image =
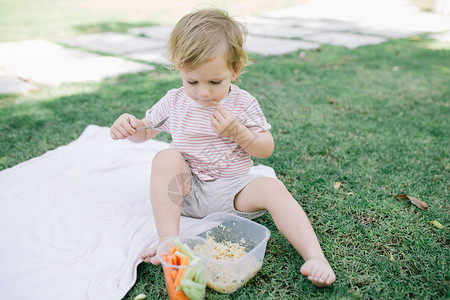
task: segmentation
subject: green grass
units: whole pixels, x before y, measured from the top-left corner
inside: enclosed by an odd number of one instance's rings
[[[432,42],[425,38],[419,41],[393,40],[383,44],[349,50],[341,47],[324,46],[321,51],[308,51],[302,60],[297,52],[279,57],[253,56],[254,64],[248,67],[239,84],[258,98],[272,129],[276,147],[272,158],[254,161],[271,166],[308,214],[326,255],[337,273],[337,282],[329,288],[317,289],[298,272],[303,260],[277,231],[269,214],[256,220],[270,229],[272,234],[268,243],[263,268],[247,285],[230,295],[223,295],[208,289],[206,299],[448,299],[450,282],[449,262],[450,252],[449,182],[450,124],[449,50],[436,50]],[[126,111],[140,116],[170,89],[182,85],[179,75],[157,66],[156,71],[123,76],[98,83],[66,84],[59,87],[42,87],[41,91],[29,94],[0,96],[0,171],[75,140],[88,124],[110,126],[117,116]],[[138,281],[124,299],[131,299],[143,292],[152,299],[167,298],[162,269],[145,263],[138,266]],[[102,30],[100,24],[111,30],[119,30],[140,22],[151,24],[160,22],[153,20],[124,21],[98,18],[93,22],[81,21],[77,28],[67,25],[69,31],[84,28],[94,31]],[[393,195],[405,193],[427,202],[431,207],[425,212],[403,200],[396,200]],[[26,25],[17,28],[27,38],[33,35]],[[13,14],[7,26],[17,25],[21,18]],[[445,226],[443,230],[430,225],[430,220],[437,220]],[[58,32],[46,32],[45,37],[59,38]],[[161,134],[156,139],[170,141],[168,134]],[[342,182],[340,190],[333,189],[336,181]],[[51,0],[36,2],[46,4]]]
[[[449,66],[449,50],[428,50],[429,40],[418,41],[400,40],[350,50],[339,47],[326,46],[320,51],[307,51],[304,60],[296,53],[280,57],[253,56],[254,64],[249,66],[239,85],[258,97],[272,129],[276,145],[275,153],[268,159],[256,161],[273,167],[308,214],[325,252],[337,274],[337,282],[331,288],[317,289],[299,274],[299,269],[303,262],[286,240],[278,233],[268,214],[257,221],[271,229],[272,236],[268,243],[263,268],[246,286],[229,296],[207,290],[207,299],[287,299],[398,298],[443,299],[449,296],[449,177]],[[108,127],[124,110],[140,116],[169,89],[181,85],[179,75],[160,67],[154,72],[128,75],[98,83],[69,84],[26,95],[0,97],[0,168],[4,169],[75,140],[89,123]],[[138,280],[126,300],[142,292],[157,299],[166,297],[161,268],[142,263],[138,269]],[[430,204],[429,211],[423,211],[407,202],[392,197],[403,192]],[[444,229],[437,229],[430,222],[436,219],[444,225]],[[159,135],[157,139],[169,141],[169,135]],[[336,181],[343,182],[339,190],[333,189]]]

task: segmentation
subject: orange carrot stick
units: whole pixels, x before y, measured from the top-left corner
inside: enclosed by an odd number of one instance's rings
[[[178,265],[177,258],[175,254],[173,254],[169,257],[171,258],[171,263],[174,265]]]
[[[172,274],[173,268],[172,268],[168,266],[167,266],[163,268],[164,272],[165,277],[166,276],[166,281],[169,277],[171,280],[173,284],[174,279],[173,281],[172,279]],[[171,261],[169,256],[164,257],[166,258],[163,257],[163,260],[168,263],[171,264]],[[167,274],[167,276],[165,275]]]
[[[184,266],[187,266],[189,263],[189,258],[190,257],[186,256],[185,257],[181,259],[181,263],[180,264]]]
[[[181,280],[184,272],[185,270],[185,268],[180,268],[178,272],[177,276],[175,280],[174,287],[176,289],[180,283]],[[187,266],[189,261],[189,257],[185,256],[187,257],[182,258],[181,261],[180,265],[185,266]]]
[[[170,267],[166,267],[167,270],[164,270],[164,275],[166,282],[168,292],[170,300],[174,298],[174,283],[172,277],[171,279],[170,270],[171,269]]]
[[[185,295],[183,291],[179,290],[180,291],[176,291],[174,294],[175,299],[178,300],[189,300],[189,298]]]
[[[173,281],[174,279],[174,282],[177,277],[177,272],[178,274],[177,270],[174,269],[170,271]]]
[[[171,264],[171,258],[167,255],[165,256],[163,256],[163,260],[168,263]]]

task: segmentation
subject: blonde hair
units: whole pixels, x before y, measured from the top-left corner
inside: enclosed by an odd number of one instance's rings
[[[175,69],[181,69],[192,70],[210,59],[214,58],[218,55],[224,55],[228,65],[229,69],[239,74],[241,70],[247,62],[247,55],[243,48],[244,41],[247,34],[244,26],[229,16],[226,11],[218,9],[203,9],[189,14],[181,18],[174,28],[167,44],[167,56]]]

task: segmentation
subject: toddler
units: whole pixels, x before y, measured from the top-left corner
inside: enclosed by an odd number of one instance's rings
[[[150,189],[151,202],[160,242],[166,238],[179,234],[180,215],[201,218],[213,212],[227,212],[252,219],[269,212],[277,227],[303,258],[305,262],[300,270],[313,284],[320,287],[332,284],[335,280],[335,275],[323,253],[313,229],[304,211],[279,179],[247,174],[253,165],[251,157],[267,158],[273,153],[274,143],[269,126],[256,99],[248,93],[231,83],[237,80],[247,60],[247,56],[243,48],[245,28],[220,9],[205,9],[185,15],[175,26],[168,42],[168,57],[182,77],[183,87],[171,90],[148,111],[142,121],[125,112],[112,125],[110,132],[113,139],[128,139],[134,142],[142,142],[152,138],[162,131],[168,132],[172,137],[170,148],[157,153],[152,162]],[[156,264],[160,263],[155,256],[155,249],[146,249],[141,256],[142,260]],[[135,130],[141,127],[154,125],[169,117],[161,127],[154,129]]]

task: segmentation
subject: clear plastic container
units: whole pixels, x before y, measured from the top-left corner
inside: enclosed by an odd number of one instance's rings
[[[201,232],[199,236],[211,241],[212,237],[216,243],[235,243],[244,248],[247,253],[242,257],[234,261],[219,261],[211,258],[208,260],[207,275],[207,286],[221,293],[232,293],[242,286],[260,270],[264,259],[267,242],[270,236],[270,231],[265,227],[253,221],[228,213],[215,213],[206,217],[195,225],[196,232]]]
[[[157,257],[161,262],[164,274],[166,285],[170,300],[185,299],[185,297],[196,300],[204,299],[206,287],[206,270],[208,258],[211,250],[209,243],[203,238],[196,236],[179,236],[168,239],[161,243],[157,250]],[[164,255],[165,254],[170,256],[172,247],[175,247],[177,240],[186,245],[194,252],[196,258],[189,265],[181,265],[170,263],[163,259]],[[195,247],[200,247],[205,250],[200,253],[195,251]],[[184,285],[185,280],[195,287],[195,291],[190,291],[193,289],[185,283]],[[179,288],[178,292],[175,289],[175,284],[178,282]]]

